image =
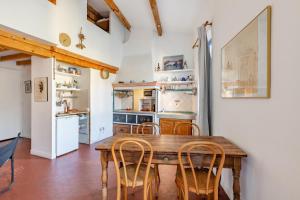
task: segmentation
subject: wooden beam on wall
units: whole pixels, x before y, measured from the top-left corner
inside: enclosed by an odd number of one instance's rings
[[[149,1],[151,8],[155,23],[158,35],[161,36],[162,36],[162,27],[159,15],[157,4],[156,0],[149,0]]]
[[[93,68],[99,70],[105,69],[112,73],[116,73],[119,69],[118,68],[102,62],[85,57],[56,47],[51,45],[42,43],[37,40],[27,38],[7,31],[0,28],[0,46],[3,46],[4,48],[17,50],[25,53],[31,55],[48,58],[53,57],[60,61],[71,64],[86,68]]]
[[[47,0],[50,2],[56,5],[56,0]]]
[[[8,49],[11,49],[21,51],[28,54],[44,57],[52,57],[51,51],[51,46],[46,44],[42,44],[41,42],[26,38],[21,36],[14,33],[12,33],[2,29],[0,29],[0,45]]]
[[[100,70],[107,70],[111,72],[111,73],[115,73],[119,70],[118,68],[96,60],[83,56],[70,52],[60,48],[54,47],[53,48],[53,57],[54,57],[59,61],[88,68],[92,68]]]
[[[16,61],[16,65],[19,66],[31,65],[31,59],[27,60]]]
[[[16,54],[15,54],[3,56],[0,57],[0,62],[7,61],[15,60],[19,59],[28,58],[32,56],[24,53],[18,53]]]
[[[105,0],[106,3],[110,8],[116,15],[119,19],[120,21],[129,32],[131,28],[131,26],[130,24],[124,15],[122,13],[118,7],[114,2],[113,0]]]
[[[0,46],[0,52],[8,51],[7,50],[7,49],[3,47]]]

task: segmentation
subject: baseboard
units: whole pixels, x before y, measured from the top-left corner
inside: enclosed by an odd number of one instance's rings
[[[51,160],[56,158],[56,156],[54,156],[51,154],[45,152],[32,149],[31,149],[30,153],[33,155],[44,158],[51,159]]]

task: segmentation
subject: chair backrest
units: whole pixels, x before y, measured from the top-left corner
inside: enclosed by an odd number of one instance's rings
[[[145,122],[141,124],[137,127],[137,132],[135,133],[139,134],[141,129],[143,135],[144,134],[146,133],[144,131],[145,127],[151,127],[152,129],[152,134],[155,135],[159,135],[159,130],[160,128],[158,124],[153,122]]]
[[[188,200],[188,186],[186,174],[186,168],[192,170],[193,179],[197,195],[201,193],[198,187],[198,181],[196,177],[195,167],[199,167],[204,168],[204,164],[209,164],[208,173],[206,181],[206,193],[208,196],[208,191],[212,174],[213,172],[213,168],[216,167],[217,171],[215,177],[213,185],[214,185],[214,199],[217,200],[218,198],[218,191],[219,183],[221,175],[225,160],[225,153],[223,147],[217,143],[200,141],[196,141],[190,142],[184,144],[179,148],[178,157],[179,162],[182,176],[184,184],[184,200]],[[194,156],[201,156],[203,159],[196,158],[195,161],[200,162],[195,165],[192,158]],[[182,154],[186,154],[186,162],[182,158]],[[201,149],[201,155],[197,154]],[[218,159],[216,158],[218,154]],[[209,157],[211,159],[206,159]]]
[[[17,144],[21,133],[18,133],[18,136],[15,138],[11,140],[11,142],[6,145],[2,147],[0,147],[0,167],[8,160],[12,158],[14,155]]]
[[[136,185],[137,178],[139,173],[141,164],[142,164],[143,160],[147,160],[147,166],[145,175],[144,180],[144,200],[148,199],[147,198],[147,184],[152,161],[153,153],[152,145],[148,142],[145,140],[137,138],[132,138],[129,137],[125,138],[121,138],[115,141],[112,146],[112,155],[114,162],[116,172],[117,176],[117,200],[121,200],[121,180],[119,164],[121,161],[122,167],[123,165],[125,184],[127,188],[128,186],[128,178],[127,174],[126,161],[124,157],[124,152],[129,151],[140,152],[140,156],[138,158],[136,163],[137,165],[136,170],[134,174],[134,178],[133,178],[131,187],[134,189]],[[147,158],[145,158],[145,151],[147,151]],[[130,163],[134,162],[131,159]]]
[[[177,132],[179,132],[181,128],[185,127],[190,128],[192,129],[192,133],[193,135],[197,135],[200,136],[201,134],[201,132],[199,126],[197,124],[188,122],[181,122],[183,123],[179,123],[175,124],[173,131],[174,136],[175,135],[179,133]],[[197,134],[195,134],[195,129],[197,132]]]

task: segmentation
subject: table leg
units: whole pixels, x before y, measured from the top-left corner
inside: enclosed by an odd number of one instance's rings
[[[234,165],[232,170],[233,174],[233,186],[234,200],[240,200],[240,179],[241,163],[241,158],[234,158]]]
[[[108,199],[107,192],[108,173],[107,168],[108,170],[108,153],[104,151],[102,151],[101,153],[100,160],[101,158],[102,174],[101,178],[102,182],[102,200],[106,200]]]

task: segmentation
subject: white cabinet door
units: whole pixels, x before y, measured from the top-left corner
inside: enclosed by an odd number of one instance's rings
[[[69,116],[65,117],[57,117],[56,131],[57,135],[57,156],[59,156],[75,150],[79,148],[79,117],[77,116]]]

